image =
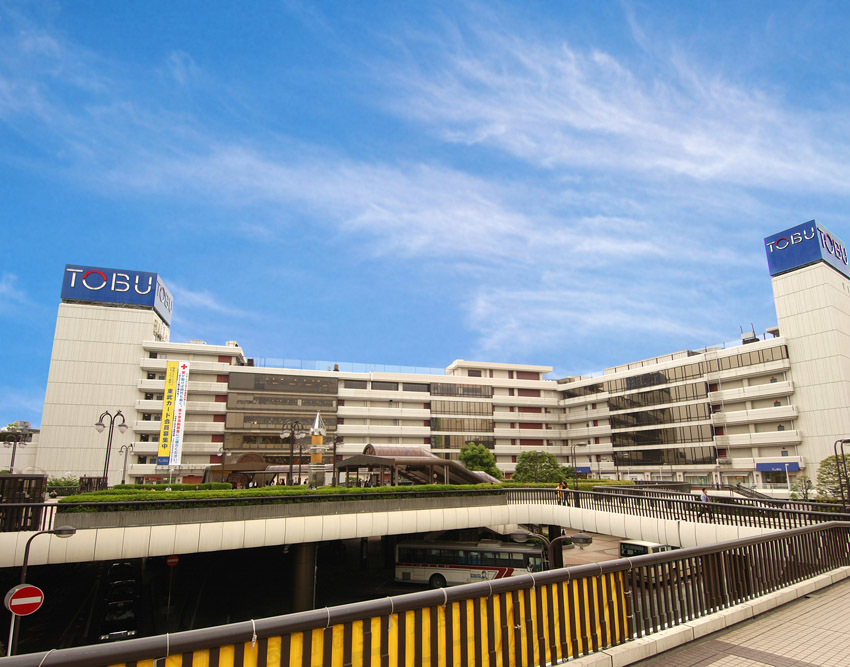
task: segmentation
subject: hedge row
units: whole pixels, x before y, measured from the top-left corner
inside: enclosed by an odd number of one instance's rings
[[[137,510],[154,510],[193,507],[192,503],[182,503],[166,506],[159,504],[129,505],[138,501],[203,500],[211,499],[232,500],[234,505],[243,504],[245,498],[254,498],[263,503],[319,502],[332,500],[335,496],[348,495],[403,496],[408,493],[435,492],[448,497],[469,491],[499,493],[506,488],[555,488],[556,484],[508,483],[497,484],[457,485],[416,485],[369,487],[332,487],[328,486],[312,489],[302,486],[276,486],[242,489],[219,489],[195,490],[195,485],[173,485],[171,491],[164,491],[162,485],[138,487],[131,485],[77,495],[72,498],[60,499],[58,509],[60,513],[79,512]],[[598,485],[596,480],[586,481],[579,484],[579,490],[587,490]],[[75,503],[110,503],[101,509],[94,505],[79,507]],[[119,507],[114,503],[129,503]]]
[[[79,512],[137,510],[155,510],[194,507],[192,503],[181,503],[173,505],[151,504],[117,506],[116,503],[134,503],[138,501],[202,500],[213,499],[231,501],[236,505],[244,504],[243,498],[253,498],[265,504],[332,501],[334,496],[349,495],[399,496],[422,491],[433,491],[448,496],[471,490],[497,493],[501,491],[500,485],[481,484],[477,485],[448,485],[392,486],[366,488],[326,487],[311,489],[298,486],[280,486],[230,490],[184,491],[177,490],[163,491],[126,490],[122,492],[102,491],[81,494],[68,499],[60,499],[58,509],[59,513]],[[75,503],[110,503],[99,510],[96,504],[80,507]],[[225,502],[217,505],[230,504]]]
[[[108,493],[118,492],[123,493],[130,490],[149,491],[165,491],[167,487],[174,491],[203,490],[230,490],[233,484],[227,483],[216,482],[214,483],[205,483],[191,484],[176,483],[170,484],[166,483],[148,484],[122,484],[116,485],[104,491]]]

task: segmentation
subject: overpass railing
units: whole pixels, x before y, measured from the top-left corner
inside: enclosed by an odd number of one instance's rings
[[[20,531],[22,525],[31,526],[27,530],[48,530],[58,525],[69,524],[79,528],[95,528],[237,520],[256,518],[345,514],[367,511],[388,511],[488,504],[558,504],[555,489],[501,488],[446,491],[404,491],[386,493],[338,494],[217,498],[197,498],[86,503],[0,504],[0,532]],[[578,508],[666,519],[768,528],[774,530],[788,529],[837,520],[850,521],[850,515],[842,512],[840,506],[800,502],[795,503],[720,497],[713,497],[706,506],[690,494],[650,491],[635,492],[631,490],[622,492],[566,490],[562,504]]]
[[[0,659],[2,667],[72,667],[188,665],[376,665],[494,665],[543,666],[603,650],[724,610],[850,564],[850,522],[832,522],[783,532],[663,553],[591,564],[392,597],[173,634],[131,640],[115,644],[73,648]]]
[[[718,498],[714,497],[706,505],[692,495],[666,494],[662,492],[636,494],[632,493],[591,492],[570,490],[564,494],[563,504],[578,508],[639,516],[697,522],[707,522],[782,530],[789,529],[837,520],[850,521],[850,514],[843,514],[839,506],[810,504],[813,509],[792,509],[747,499]],[[506,489],[508,504],[549,503],[557,502],[550,489]]]

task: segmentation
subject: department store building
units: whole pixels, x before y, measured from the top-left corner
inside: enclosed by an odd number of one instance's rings
[[[493,451],[498,467],[509,477],[522,451],[543,450],[592,477],[733,484],[784,489],[803,473],[814,479],[819,461],[833,453],[833,442],[850,436],[850,281],[845,245],[814,220],[764,239],[779,325],[762,333],[748,332],[732,344],[682,351],[608,368],[592,377],[551,378],[552,366],[456,360],[442,372],[421,373],[413,369],[376,370],[342,363],[286,364],[249,356],[234,340],[216,346],[197,339],[183,344],[168,341],[173,300],[158,274],[70,265],[65,268],[35,466],[53,474],[101,475],[106,464],[110,483],[166,479],[170,473],[185,482],[200,482],[211,469],[223,474],[249,462],[253,469],[290,464],[289,446],[279,434],[294,419],[309,427],[319,412],[327,429],[326,444],[337,438],[337,460],[362,452],[367,444],[417,447],[454,460],[465,442],[482,443]],[[187,362],[189,370],[180,459],[168,466],[158,457],[168,361]],[[115,429],[108,464],[106,458],[107,435],[92,427],[103,411],[118,412],[129,428],[124,435]],[[309,437],[294,449],[294,464],[308,460]]]

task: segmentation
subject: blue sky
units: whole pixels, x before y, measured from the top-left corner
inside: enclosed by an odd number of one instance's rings
[[[762,331],[776,320],[761,238],[813,218],[848,241],[850,9],[837,2],[444,2],[20,2],[0,2],[0,232],[6,256],[0,270],[3,376],[0,380],[0,423],[22,418],[39,425],[64,264],[68,263],[160,272],[176,298],[172,340],[239,341],[249,356],[443,367],[456,358],[553,365],[558,377],[737,338],[740,325]]]

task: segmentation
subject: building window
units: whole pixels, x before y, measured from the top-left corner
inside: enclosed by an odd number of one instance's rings
[[[378,381],[372,381],[372,390],[393,391],[398,391],[398,383],[394,382]]]
[[[363,380],[344,380],[344,389],[367,389],[367,381]]]
[[[770,383],[775,383],[777,382],[777,378],[775,377],[771,377],[770,379]]]
[[[145,393],[144,396],[144,400],[153,400],[153,394],[151,393]]]
[[[781,424],[777,427],[778,432],[779,431],[783,431],[785,430],[785,426]]]
[[[429,392],[429,384],[409,383],[403,383],[402,387],[403,391]]]
[[[434,396],[452,396],[482,398],[491,398],[493,394],[493,388],[489,386],[460,384],[438,383],[431,384],[431,394]]]
[[[468,377],[482,377],[482,373],[481,370],[477,370],[469,369],[467,373]]]
[[[777,401],[774,402],[774,407],[779,407],[781,406],[781,402],[777,400]]]
[[[149,358],[152,359],[156,359],[157,357],[157,353],[153,352],[150,352],[149,354]]]
[[[156,378],[156,374],[152,372],[148,372],[146,376],[147,379],[150,380],[155,380]]]

